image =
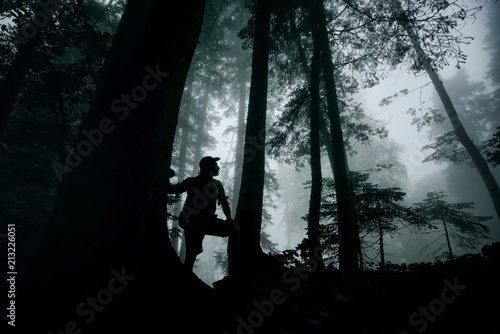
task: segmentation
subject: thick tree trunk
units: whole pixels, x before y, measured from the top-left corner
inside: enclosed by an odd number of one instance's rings
[[[67,159],[70,170],[63,175],[55,206],[46,228],[46,232],[33,258],[20,291],[26,313],[20,315],[26,333],[66,332],[68,325],[95,333],[103,331],[118,332],[129,324],[140,323],[151,330],[159,320],[164,324],[170,322],[159,318],[142,319],[154,306],[146,300],[164,293],[165,302],[179,290],[185,293],[187,289],[165,290],[175,284],[186,288],[190,283],[195,290],[199,286],[183,268],[168,239],[166,221],[167,190],[172,147],[183,88],[202,24],[205,1],[200,0],[169,2],[158,0],[129,0],[102,71],[102,75],[95,101],[91,107],[82,128],[87,132],[82,131],[72,157]],[[105,298],[102,292],[118,291],[117,275],[121,277],[122,289],[109,308],[115,310],[128,301],[131,295],[143,297],[141,305],[124,307],[120,322],[102,320],[113,315],[112,311],[96,315],[96,321],[76,308],[90,298]],[[105,325],[114,326],[113,331]]]
[[[322,54],[322,60],[326,90],[332,141],[332,150],[334,162],[334,171],[335,187],[338,210],[338,226],[340,243],[339,248],[339,267],[343,270],[351,270],[357,268],[357,260],[355,246],[355,233],[354,222],[351,199],[351,194],[348,177],[348,170],[346,160],[346,156],[343,138],[343,133],[340,120],[340,112],[338,104],[332,57],[324,12],[323,0],[318,0],[315,6],[316,18],[319,28],[319,39],[321,44]]]
[[[241,231],[241,257],[254,254],[261,254],[260,236],[262,223],[262,214],[265,171],[265,145],[267,100],[270,18],[270,0],[257,0],[256,9],[254,41],[252,57],[252,71],[245,139],[244,158],[242,172],[242,180],[235,220]]]
[[[397,0],[396,5],[402,18],[399,22],[408,34],[412,44],[416,52],[418,60],[430,78],[442,102],[457,138],[466,150],[476,168],[481,176],[489,194],[498,217],[500,218],[500,188],[489,167],[484,157],[470,138],[465,129],[451,100],[438,74],[432,65],[432,62],[422,48],[418,37],[413,28],[408,20],[399,0]]]
[[[313,54],[311,63],[310,80],[310,92],[311,96],[310,105],[310,155],[311,177],[311,187],[309,208],[308,215],[308,237],[311,242],[310,256],[314,256],[315,248],[319,246],[318,238],[320,237],[319,230],[322,184],[321,156],[320,147],[320,94],[319,83],[320,85],[321,57],[321,49],[319,44],[317,38],[313,38]],[[314,31],[312,36],[317,36],[317,22],[311,19],[311,29]]]

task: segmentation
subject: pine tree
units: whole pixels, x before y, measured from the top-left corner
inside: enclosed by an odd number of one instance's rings
[[[411,225],[420,227],[426,224],[424,220],[412,209],[399,203],[403,201],[406,194],[398,187],[381,188],[376,184],[368,182],[369,177],[368,173],[351,172],[350,177],[354,193],[353,201],[355,206],[357,225],[357,249],[360,260],[360,268],[364,268],[364,260],[367,251],[372,250],[374,245],[378,242],[379,248],[374,252],[380,254],[380,265],[383,270],[385,266],[384,237],[385,234],[393,235],[401,229]],[[329,224],[327,229],[334,232],[336,228],[335,223],[338,214],[336,197],[333,191],[334,184],[333,180],[327,180],[324,203],[322,206],[322,218],[329,222],[334,222]]]
[[[444,255],[452,261],[454,258],[451,240],[455,241],[457,247],[464,249],[474,249],[483,242],[483,239],[489,239],[488,234],[490,230],[483,222],[490,220],[492,217],[478,216],[470,212],[474,207],[474,203],[449,203],[443,200],[446,196],[443,192],[430,192],[422,202],[415,204],[415,210],[430,223],[427,229],[436,229],[438,224],[442,226],[441,230],[431,232],[439,235],[432,244],[439,241],[444,236],[446,241],[440,244],[433,254],[437,254],[443,250],[443,248],[449,249]]]

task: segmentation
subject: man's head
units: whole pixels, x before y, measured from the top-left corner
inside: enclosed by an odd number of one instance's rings
[[[219,169],[220,169],[216,162],[220,160],[220,159],[221,158],[217,157],[206,156],[201,159],[199,163],[200,171],[200,173],[207,174],[213,176],[217,176],[219,173]]]

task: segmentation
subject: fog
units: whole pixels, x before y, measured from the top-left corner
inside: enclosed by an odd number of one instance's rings
[[[499,325],[494,317],[500,250],[500,20],[499,0],[339,1],[204,0],[192,1],[132,0],[35,1],[2,1],[0,51],[0,186],[0,249],[6,253],[5,270],[0,275],[7,324],[22,333],[128,332],[140,328],[144,331],[243,333],[422,332],[431,321],[430,332],[495,332]]]
[[[447,176],[445,172],[450,165],[446,162],[422,162],[431,151],[422,151],[423,147],[433,142],[433,127],[425,127],[420,131],[412,124],[412,116],[406,112],[411,108],[444,108],[436,101],[436,93],[427,75],[416,76],[404,68],[387,70],[387,76],[376,86],[359,92],[356,97],[357,102],[361,102],[368,117],[385,126],[388,131],[388,139],[400,145],[403,150],[398,155],[398,159],[406,168],[407,177],[398,184],[390,185],[402,188],[406,193],[405,204],[410,205],[423,199],[429,191],[446,191],[448,202],[475,202],[477,214],[495,217],[485,224],[491,229],[490,240],[484,240],[485,245],[500,240],[500,225],[487,192],[481,180],[473,169],[468,170],[484,196],[468,195],[466,188],[461,195],[456,192],[459,179]],[[307,214],[309,199],[309,191],[297,192],[310,177],[310,170],[307,163],[305,167],[298,172],[293,166],[278,162],[267,156],[268,170],[276,171],[279,184],[279,196],[274,196],[275,209],[269,208],[273,223],[267,225],[265,230],[276,244],[278,250],[292,249],[306,236],[306,221],[302,218]],[[475,39],[468,45],[464,45],[463,50],[467,57],[466,63],[458,69],[453,61],[438,73],[445,82],[460,72],[465,72],[471,82],[479,82],[485,79],[491,58],[484,48],[484,37],[487,32],[484,24],[487,12],[491,9],[489,5],[479,12],[475,21],[464,26],[461,31]],[[394,263],[431,262],[435,260],[437,246],[432,244],[433,236],[402,229],[399,233],[385,239],[386,253],[386,260]],[[204,253],[199,256],[194,270],[205,282],[211,283],[224,276],[213,260],[214,251],[225,251],[226,244],[219,238],[207,236],[204,242]],[[208,132],[217,142],[214,148],[205,151],[204,155],[221,157],[221,162],[230,163],[234,157],[234,137],[232,133],[224,135],[228,126],[234,126],[238,119],[223,117],[222,121]],[[380,106],[380,101],[401,91],[407,89],[409,94],[400,94],[390,105]],[[221,171],[221,181],[228,186],[233,182],[228,178],[233,172],[230,165],[225,171]],[[349,157],[350,170],[363,151],[371,148],[358,144],[354,147],[359,149],[358,156]],[[332,173],[326,157],[323,157],[323,177],[331,177]],[[480,247],[472,251],[456,249],[457,255],[473,252],[480,253]],[[274,119],[279,115],[286,100],[275,108]],[[468,118],[466,111],[459,111],[460,118]],[[222,114],[215,104],[212,112]],[[378,261],[378,255],[372,254],[372,261]],[[498,167],[493,170],[498,180]],[[463,103],[475,103],[469,99]]]

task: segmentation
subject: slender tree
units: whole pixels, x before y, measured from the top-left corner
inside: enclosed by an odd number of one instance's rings
[[[241,184],[242,170],[244,158],[245,127],[247,92],[247,83],[246,66],[243,65],[239,68],[243,69],[239,71],[239,93],[238,114],[238,118],[236,138],[235,156],[234,177],[233,190],[232,207],[236,208],[237,206]]]
[[[272,131],[274,135],[271,139],[269,145],[271,154],[287,162],[295,162],[299,168],[303,166],[303,155],[310,155],[309,146],[303,133],[310,133],[308,126],[310,115],[304,106],[308,105],[308,100],[312,97],[309,90],[299,86],[296,79],[297,72],[296,67],[290,67],[285,61],[284,67],[292,74],[291,85],[295,87],[286,108],[277,122],[273,123]],[[304,45],[312,46],[319,45],[323,54],[322,67],[329,67],[325,64],[325,47],[330,48],[330,37],[326,34],[326,44],[323,32],[316,28],[311,30],[319,23],[317,12],[318,4],[314,2],[299,2],[303,8],[299,10],[292,8],[292,13],[297,14],[288,16],[281,14],[285,19],[276,18],[276,24],[288,27],[280,30],[275,28],[280,33],[278,41],[292,41],[288,47],[295,47],[296,51],[295,57],[286,54],[282,56],[289,62],[296,62],[307,86],[311,87],[311,75],[307,55],[313,52],[305,49]],[[336,138],[345,137],[369,142],[369,136],[377,133],[368,126],[361,124],[359,116],[363,114],[362,110],[355,106],[349,116],[344,113],[342,118],[338,115],[338,120],[329,116],[335,113],[340,114],[342,110],[340,104],[335,80],[339,78],[349,78],[341,73],[343,64],[336,68],[335,77],[333,73],[333,55],[329,51],[330,63],[330,71],[325,71],[323,78],[325,82],[325,86],[322,92],[326,97],[327,103],[322,103],[320,108],[328,110],[326,118],[322,111],[319,116],[319,129],[322,136],[321,142],[325,145],[333,172],[338,174],[339,170],[335,168],[332,134],[324,119],[333,120],[338,127],[342,119],[341,133],[347,128],[347,134],[338,135],[338,129],[334,129]],[[345,144],[350,142],[347,140],[339,140],[335,152],[343,157],[343,166],[347,169]],[[344,91],[340,92],[342,100],[349,101],[347,95],[356,89],[343,86]],[[304,12],[310,13],[312,7],[314,18],[307,17]],[[346,247],[342,247],[342,258],[346,253]],[[304,22],[307,22],[307,31],[305,27]],[[301,29],[296,25],[297,20]],[[357,115],[351,119],[350,115]],[[312,34],[312,40],[308,37]],[[340,55],[341,51],[335,54]],[[326,83],[328,75],[328,85]],[[308,23],[312,22],[312,26]]]
[[[334,169],[335,187],[338,200],[339,250],[339,267],[343,270],[351,270],[356,268],[357,262],[355,247],[355,222],[353,218],[353,209],[351,197],[351,191],[348,178],[348,171],[343,132],[340,119],[340,112],[337,97],[337,93],[331,49],[325,17],[323,0],[317,0],[315,6],[313,20],[318,22],[318,41],[321,45],[322,57],[322,66],[323,66],[329,117],[332,140],[332,146],[334,162]]]
[[[311,254],[319,244],[315,242],[319,235],[319,227],[322,186],[321,156],[320,143],[320,81],[321,59],[321,52],[320,45],[317,40],[313,40],[313,51],[310,74],[310,93],[311,97],[310,101],[309,116],[310,157],[311,175],[311,188],[307,230],[308,228],[308,237],[312,240]],[[318,34],[317,30],[318,28],[317,23],[311,18],[311,29],[313,32],[313,38],[317,38]]]
[[[290,18],[290,26],[293,40],[297,50],[299,62],[303,73],[309,86],[311,85],[311,74],[308,65],[306,53],[300,38],[300,34],[296,26],[295,17]],[[322,112],[319,112],[319,126],[323,140],[329,160],[332,171],[333,173],[334,167],[333,153],[332,146],[331,135],[328,129],[326,121]],[[311,23],[312,29],[317,29],[314,23]]]
[[[431,80],[436,91],[442,102],[447,115],[453,127],[454,132],[458,139],[465,149],[472,160],[474,165],[480,174],[491,198],[498,217],[500,218],[500,188],[489,167],[485,159],[473,141],[471,140],[460,119],[454,105],[437,72],[433,66],[430,58],[425,52],[421,46],[420,40],[413,27],[412,22],[404,10],[399,0],[395,0],[396,10],[398,21],[407,33],[416,52],[418,63],[424,69]]]
[[[438,74],[438,69],[448,64],[448,58],[455,57],[458,67],[467,60],[461,48],[462,43],[470,44],[470,39],[457,29],[459,22],[464,20],[468,17],[474,17],[474,9],[470,10],[460,6],[456,3],[421,0],[417,3],[413,3],[405,10],[400,0],[394,0],[390,2],[373,2],[368,5],[346,0],[346,4],[356,13],[367,18],[366,26],[370,28],[366,32],[370,39],[379,43],[387,40],[387,47],[376,51],[377,56],[386,59],[392,64],[400,64],[408,54],[412,64],[411,68],[415,72],[425,71],[429,77],[442,103],[453,128],[454,134],[458,140],[462,144],[484,182],[498,216],[500,217],[500,189],[486,161],[466,131],[463,125],[443,83]],[[370,23],[375,23],[382,29],[373,29]]]
[[[242,179],[235,219],[236,224],[241,228],[241,246],[242,256],[262,253],[260,242],[260,236],[262,224],[262,215],[265,169],[265,144],[268,78],[271,5],[269,0],[256,0],[255,7],[255,26],[252,59],[252,71],[247,120],[246,125],[244,152],[244,158],[242,170]]]
[[[438,253],[444,248],[448,249],[447,255],[448,259],[453,260],[454,258],[451,242],[452,238],[458,247],[464,249],[473,249],[482,243],[482,239],[489,239],[488,234],[490,230],[483,222],[490,220],[492,217],[480,216],[476,216],[468,210],[474,209],[474,203],[448,203],[442,199],[447,196],[442,192],[430,192],[422,202],[415,204],[415,207],[421,216],[429,221],[428,229],[438,229],[434,224],[439,223],[444,229],[432,232],[441,234],[438,238],[431,243],[438,242],[444,235],[445,241],[436,250],[434,254]]]
[[[380,260],[380,269],[384,271],[386,262],[385,260],[384,239],[385,234],[393,235],[401,229],[410,225],[421,226],[426,222],[410,208],[403,206],[397,202],[402,202],[406,194],[398,188],[380,188],[376,185],[366,183],[362,185],[363,191],[358,195],[362,202],[362,208],[357,208],[358,221],[362,215],[364,224],[359,229],[366,234],[374,234],[378,237]]]
[[[366,251],[371,250],[373,245],[378,243],[379,248],[374,251],[380,255],[380,267],[383,271],[385,267],[384,235],[388,234],[392,235],[396,233],[401,229],[411,225],[419,228],[430,225],[425,220],[420,217],[415,210],[400,204],[403,200],[406,194],[396,187],[385,188],[381,188],[376,184],[368,182],[370,175],[367,173],[351,172],[350,177],[353,188],[354,195],[353,199],[357,222],[356,226],[357,236],[357,242],[356,246],[358,252],[360,268],[363,269],[364,265],[363,261]],[[325,183],[326,190],[325,195],[324,202],[321,209],[321,218],[329,222],[336,220],[338,215],[338,209],[337,198],[335,194],[333,180],[327,179]],[[328,226],[329,231],[333,229]]]

